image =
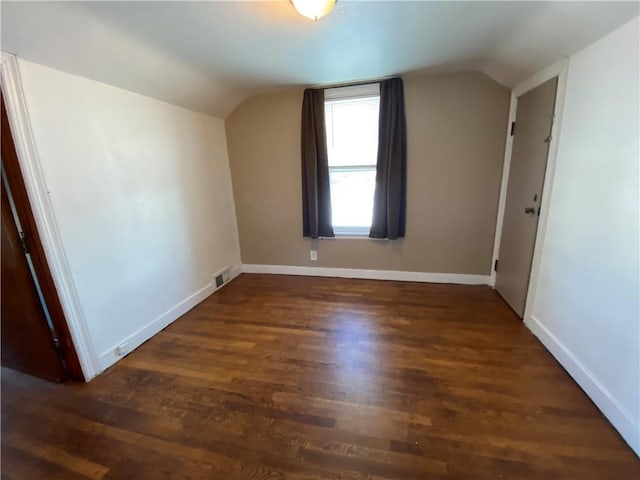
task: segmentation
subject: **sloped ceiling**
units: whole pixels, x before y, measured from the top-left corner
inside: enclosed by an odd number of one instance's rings
[[[640,14],[638,2],[440,2],[356,1],[340,0],[331,14],[316,23],[298,15],[289,1],[167,2],[1,2],[1,50],[56,69],[83,76],[222,118],[247,96],[289,86],[332,84],[399,74],[416,70],[478,70],[510,88],[555,61],[584,47]]]

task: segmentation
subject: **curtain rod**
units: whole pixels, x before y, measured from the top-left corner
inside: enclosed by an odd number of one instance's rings
[[[395,75],[393,76],[388,76],[380,77],[376,79],[372,79],[353,82],[349,82],[330,84],[322,84],[312,85],[306,88],[317,89],[325,89],[346,87],[378,83],[382,81],[397,77],[400,75]]]

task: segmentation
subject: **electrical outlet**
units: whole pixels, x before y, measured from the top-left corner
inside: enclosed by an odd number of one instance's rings
[[[128,344],[129,343],[125,342],[116,347],[115,351],[116,355],[120,357],[126,355],[124,354],[128,353]]]
[[[313,261],[317,261],[317,250],[310,250],[310,260]]]

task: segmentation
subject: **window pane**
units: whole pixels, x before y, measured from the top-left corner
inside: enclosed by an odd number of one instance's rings
[[[379,96],[373,97],[326,101],[325,106],[325,114],[326,118],[329,165],[334,166],[375,165],[377,159]]]
[[[336,227],[370,227],[372,219],[376,170],[372,168],[368,169],[342,169],[338,170],[330,168],[330,180],[332,211],[332,224]]]

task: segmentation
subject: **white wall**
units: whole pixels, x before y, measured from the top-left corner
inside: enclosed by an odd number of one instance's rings
[[[639,22],[637,18],[569,59],[566,97],[547,227],[543,240],[538,280],[527,310],[527,323],[601,409],[636,452],[640,452],[639,428],[640,420],[640,262],[639,207],[640,75]]]
[[[211,275],[226,266],[240,267],[240,256],[223,121],[97,82],[20,60],[19,69],[34,138],[58,229],[84,319],[102,370],[117,360],[114,350],[121,342],[129,341],[129,348],[135,347],[214,291]]]

